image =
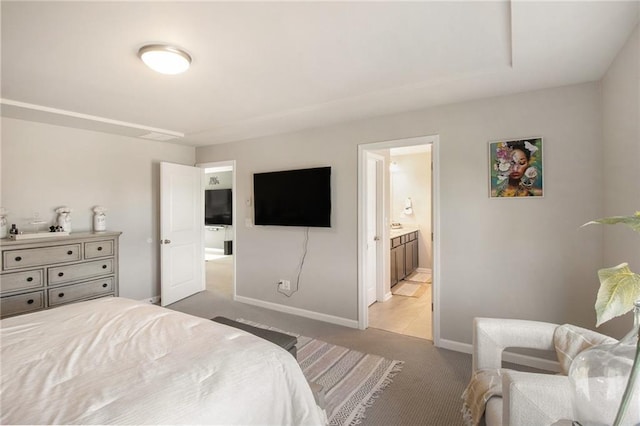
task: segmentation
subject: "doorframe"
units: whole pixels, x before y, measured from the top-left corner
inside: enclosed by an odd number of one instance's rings
[[[196,163],[194,167],[199,167],[204,169],[208,168],[223,167],[232,167],[232,238],[232,249],[233,263],[232,261],[233,286],[232,299],[236,301],[236,268],[237,268],[236,264],[238,249],[236,234],[236,230],[238,225],[237,218],[237,202],[236,179],[236,160],[228,160],[222,161],[200,163]],[[206,270],[205,272],[205,289],[206,287]],[[204,237],[203,239],[203,247],[204,245]],[[204,192],[204,185],[202,189]]]
[[[367,292],[365,279],[366,263],[366,231],[365,226],[367,177],[366,164],[367,152],[393,148],[427,144],[432,146],[432,230],[433,234],[432,249],[433,254],[432,265],[432,275],[433,309],[432,313],[433,335],[433,342],[436,347],[440,346],[440,214],[439,145],[439,135],[429,135],[425,136],[363,144],[358,145],[358,328],[363,330],[368,327],[368,317]],[[382,254],[390,252],[389,229],[389,221],[388,214],[382,206],[378,216],[382,218],[381,249]],[[382,268],[377,268],[378,274],[377,282],[383,285],[389,280],[385,276],[389,268],[389,256],[382,255]],[[387,206],[388,202],[385,198],[386,189],[383,193],[383,201],[377,205]],[[383,167],[387,167],[386,161],[383,160]]]

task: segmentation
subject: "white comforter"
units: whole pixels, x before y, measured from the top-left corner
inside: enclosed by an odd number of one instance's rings
[[[311,391],[295,359],[283,349],[245,332],[204,319],[123,298],[105,298],[1,320],[1,424],[243,424],[297,425],[326,423],[324,412],[316,405]]]

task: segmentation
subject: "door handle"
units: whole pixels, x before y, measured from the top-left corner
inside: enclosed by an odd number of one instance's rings
[[[374,236],[373,240],[376,241],[380,241],[380,237],[378,236]]]
[[[161,240],[160,243],[163,244],[170,244],[171,242],[171,240],[167,239],[163,239],[165,240]]]

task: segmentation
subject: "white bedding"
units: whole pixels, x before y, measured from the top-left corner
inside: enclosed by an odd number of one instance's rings
[[[248,333],[207,320],[156,306],[121,298],[104,298],[6,319],[0,321],[1,333],[1,424],[8,424],[255,424],[284,425],[325,424],[325,413],[316,405],[311,391],[295,359],[283,349]]]

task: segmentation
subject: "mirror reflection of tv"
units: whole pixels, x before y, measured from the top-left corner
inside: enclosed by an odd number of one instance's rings
[[[254,225],[302,226],[307,227],[330,227],[331,205],[331,167],[314,168],[260,173],[254,173]]]
[[[205,192],[205,225],[232,225],[232,189],[207,189]]]

